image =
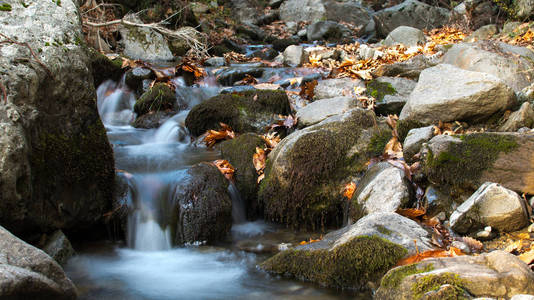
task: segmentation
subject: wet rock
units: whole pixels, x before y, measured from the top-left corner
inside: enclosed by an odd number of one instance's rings
[[[497,77],[505,82],[516,92],[520,91],[531,84],[534,77],[534,52],[526,48],[493,41],[479,41],[474,43],[467,43],[455,44],[447,51],[443,57],[442,62],[446,64],[450,64],[466,70],[487,73]]]
[[[172,219],[176,220],[174,242],[179,245],[184,243],[205,242],[210,243],[223,240],[229,234],[232,223],[232,202],[228,194],[228,181],[213,164],[205,163],[200,163],[192,167],[188,170],[186,179],[175,188],[173,198],[173,214]]]
[[[377,12],[373,15],[376,25],[377,33],[381,36],[385,37],[396,28],[400,26],[408,26],[420,29],[430,29],[442,26],[446,24],[450,16],[450,12],[446,9],[420,2],[416,0],[408,0],[392,7],[381,10]]]
[[[97,87],[105,81],[110,79],[116,81],[120,80],[124,72],[122,68],[122,61],[121,57],[117,57],[113,59],[110,59],[96,50],[91,48],[87,48],[88,53],[90,62],[90,69],[93,76],[93,82],[95,87]]]
[[[269,6],[274,9],[281,7],[279,6],[285,1],[283,0],[270,0],[268,4],[268,6]]]
[[[322,0],[285,0],[281,5],[279,10],[280,12],[280,20],[287,22],[291,21],[294,22],[302,22],[300,21],[314,22],[320,20],[326,16],[326,10]]]
[[[225,53],[232,52],[232,51],[238,53],[243,54],[246,52],[244,48],[235,42],[229,39],[225,38],[220,44],[216,45],[210,49],[210,54],[222,57]]]
[[[257,196],[258,186],[257,181],[258,175],[256,172],[253,162],[253,154],[256,153],[256,147],[264,148],[265,143],[261,137],[255,134],[249,133],[238,136],[237,138],[221,143],[221,154],[224,159],[228,160],[235,169],[234,177],[237,188],[241,196],[245,201],[246,204],[247,216],[252,219],[261,216],[260,206],[257,200]]]
[[[450,194],[445,191],[440,190],[438,187],[431,185],[426,188],[424,197],[424,201],[427,208],[427,215],[431,217],[436,216],[442,222],[446,220],[450,214],[456,209],[457,205],[453,200]]]
[[[378,77],[384,76],[393,77],[403,77],[418,80],[421,72],[426,69],[437,65],[439,62],[435,57],[431,57],[423,55],[418,55],[408,60],[403,62],[399,62],[391,64],[385,64],[380,66],[373,72],[373,76]]]
[[[454,287],[446,298],[453,299],[460,297],[466,292],[475,297],[509,298],[514,295],[533,292],[534,286],[530,283],[534,282],[534,274],[527,265],[514,255],[501,251],[495,251],[477,256],[461,256],[446,258],[430,258],[416,264],[398,267],[389,271],[382,279],[380,287],[376,294],[376,299],[418,299],[430,292],[446,285],[450,285]],[[433,299],[444,299],[442,298],[429,298]]]
[[[392,46],[397,44],[401,44],[408,47],[416,46],[420,44],[425,44],[426,40],[425,36],[422,30],[415,28],[407,26],[400,26],[391,31],[387,36],[384,41],[384,45],[388,46]]]
[[[345,38],[349,37],[351,33],[349,29],[345,26],[333,21],[319,21],[312,24],[308,26],[307,31],[307,37],[308,41],[322,40],[333,41],[340,41]]]
[[[459,233],[464,234],[475,232],[487,226],[490,226],[502,232],[510,232],[518,230],[528,225],[528,215],[522,199],[518,194],[495,183],[486,182],[468,199],[461,205],[456,210],[450,217],[450,225],[453,230]]]
[[[147,68],[139,67],[130,70],[126,72],[125,79],[125,81],[126,85],[134,91],[141,91],[143,86],[143,80],[150,79],[154,79],[155,75],[153,71]]]
[[[433,125],[421,128],[411,129],[405,139],[403,145],[403,155],[407,162],[410,162],[412,157],[419,152],[423,144],[428,141],[433,137],[434,131]]]
[[[313,102],[298,110],[296,116],[298,119],[298,126],[301,128],[316,124],[332,116],[337,115],[341,115],[349,110],[358,106],[358,102],[355,98],[349,97],[336,97],[334,98],[324,99]]]
[[[355,88],[361,88],[365,87],[363,80],[355,80],[348,78],[340,78],[338,79],[329,79],[318,81],[318,83],[314,90],[314,100],[326,99],[331,98],[342,96],[349,96],[353,95]]]
[[[217,82],[224,86],[231,86],[236,82],[243,79],[248,75],[258,78],[262,76],[264,71],[262,68],[254,67],[240,67],[236,68],[224,68],[214,73],[217,78]]]
[[[481,27],[464,39],[464,42],[474,42],[480,40],[487,40],[489,39],[496,34],[497,34],[498,30],[497,26],[495,24],[492,24]]]
[[[49,236],[45,245],[42,249],[44,251],[57,262],[62,266],[66,264],[69,258],[73,256],[75,252],[70,242],[61,230],[57,230],[50,236]]]
[[[114,166],[112,149],[108,142],[105,129],[98,115],[95,100],[96,96],[91,69],[102,64],[102,56],[93,56],[79,41],[82,33],[78,11],[72,0],[63,0],[60,6],[51,1],[38,1],[25,8],[20,1],[9,1],[13,11],[0,13],[0,33],[29,45],[37,54],[45,67],[34,62],[26,47],[5,44],[0,49],[0,81],[4,83],[7,91],[7,100],[0,105],[0,126],[2,133],[0,137],[0,224],[20,236],[54,231],[59,228],[71,230],[85,229],[101,221],[102,215],[110,209],[114,182]]]
[[[167,40],[159,33],[151,29],[131,26],[122,26],[120,29],[120,33],[122,38],[121,41],[124,47],[124,55],[132,59],[138,59],[146,61],[168,61],[173,59],[174,57],[169,48]],[[138,23],[142,23],[142,21],[136,17],[131,17],[130,21]]]
[[[448,122],[458,120],[469,120],[478,121],[486,119],[496,113],[504,111],[513,106],[516,100],[513,90],[507,86],[505,82],[495,76],[485,73],[464,70],[448,64],[441,64],[423,71],[417,84],[410,96],[400,115],[399,119],[403,120],[408,119],[417,120],[424,123],[431,123],[439,121]]]
[[[284,59],[284,64],[291,67],[296,67],[301,66],[304,62],[304,57],[303,46],[290,45],[285,49],[283,53]]]
[[[132,126],[136,128],[143,128],[147,129],[158,128],[170,118],[175,115],[175,112],[169,111],[151,111],[147,113],[140,116],[136,118]]]
[[[517,192],[530,194],[534,193],[534,178],[531,171],[534,147],[534,132],[522,134],[512,133],[474,133],[455,137],[439,135],[431,139],[421,152],[422,156],[423,170],[429,180],[439,186],[450,186],[453,190],[466,191],[475,191],[483,182],[494,182]]]
[[[260,185],[259,198],[264,205],[266,218],[273,221],[283,223],[293,227],[301,227],[318,228],[322,225],[341,225],[343,208],[345,201],[339,192],[339,188],[347,183],[354,177],[358,177],[366,169],[365,165],[369,158],[374,156],[379,148],[380,154],[387,141],[384,137],[391,134],[384,123],[376,120],[373,112],[357,108],[349,111],[342,115],[333,116],[317,124],[295,132],[284,138],[278,146],[269,155],[266,166],[265,177]]]
[[[280,52],[283,52],[288,46],[293,45],[297,45],[300,43],[299,39],[292,38],[289,38],[285,39],[278,39],[274,41],[273,41],[272,45],[274,49]]]
[[[366,215],[381,212],[394,212],[400,208],[407,207],[411,201],[411,186],[405,175],[404,171],[386,162],[381,162],[373,166],[366,172],[364,176],[357,184],[357,188],[351,200],[351,220],[357,220]]]
[[[290,113],[289,101],[285,92],[273,90],[255,90],[251,91],[244,91],[237,94],[222,94],[211,98],[193,107],[185,120],[185,124],[193,136],[198,136],[210,129],[216,129],[220,127],[219,123],[222,122],[231,126],[233,130],[239,133],[251,132],[264,133],[265,127],[271,124],[273,117],[279,114],[286,115]]]
[[[376,99],[376,103],[375,112],[379,115],[399,114],[408,100],[409,96],[418,83],[409,79],[398,77],[388,77],[384,76],[371,81],[367,85],[367,94]]]
[[[221,67],[225,65],[226,63],[224,57],[211,57],[204,62],[204,65],[208,66],[217,67]]]
[[[266,48],[252,52],[250,56],[255,57],[257,57],[263,60],[272,60],[279,54],[278,51],[275,50],[271,48]]]
[[[60,299],[77,299],[77,294],[76,289],[73,283],[67,277],[60,265],[44,252],[22,241],[0,226],[0,250],[2,255],[0,257],[0,298],[5,299],[41,299],[45,300]]]
[[[265,15],[258,16],[257,23],[258,26],[267,25],[279,20],[280,18],[279,12],[276,10],[269,13],[263,14]]]
[[[236,32],[239,34],[244,35],[250,39],[252,41],[256,41],[260,42],[264,41],[267,36],[267,34],[259,27],[255,25],[251,24],[243,24],[245,25],[240,25],[236,27]]]
[[[521,106],[519,110],[512,113],[503,125],[499,127],[498,131],[509,132],[513,132],[523,127],[534,128],[534,105],[528,102],[524,102]]]
[[[163,83],[157,83],[148,91],[139,97],[134,106],[134,110],[137,115],[141,116],[150,112],[153,112],[169,110],[177,110],[176,96],[174,91],[170,87]]]
[[[401,258],[410,253],[415,253],[414,240],[421,249],[430,249],[430,235],[415,222],[394,213],[379,213],[370,215],[361,219],[355,224],[327,234],[321,241],[283,251],[263,263],[260,267],[272,273],[282,275],[290,275],[297,278],[318,283],[322,285],[340,288],[366,289],[369,281],[379,280],[383,274]]]

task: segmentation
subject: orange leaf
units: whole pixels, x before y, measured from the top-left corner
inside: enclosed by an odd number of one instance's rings
[[[213,163],[225,177],[226,179],[231,180],[232,180],[235,170],[233,166],[226,160],[225,160],[219,159],[221,160],[217,160],[213,161]]]
[[[235,134],[231,128],[227,125],[223,123],[220,123],[221,128],[222,129],[218,131],[214,130],[208,130],[203,136],[203,141],[206,145],[209,149],[210,148],[218,142],[218,141],[227,139],[231,139],[235,138]]]
[[[345,186],[343,196],[350,200],[352,197],[354,193],[356,188],[356,184],[354,182],[350,182]]]
[[[531,248],[530,250],[518,256],[524,262],[529,265],[533,263],[534,263],[534,248]]]
[[[396,212],[401,215],[407,217],[411,219],[414,219],[423,215],[426,213],[426,210],[422,209],[418,209],[410,208],[408,209],[397,209],[397,211]]]
[[[414,255],[400,260],[397,264],[397,266],[401,266],[416,263],[428,258],[437,258],[450,257],[459,256],[465,254],[459,249],[454,247],[450,247],[450,250],[429,250],[424,252],[418,253]]]

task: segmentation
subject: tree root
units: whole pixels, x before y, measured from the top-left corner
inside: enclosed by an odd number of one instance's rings
[[[33,50],[27,42],[18,42],[1,33],[0,32],[0,37],[6,38],[4,39],[6,40],[0,41],[0,45],[9,43],[14,44],[25,47],[29,50],[35,61],[41,65],[43,67],[50,77],[54,78],[54,77],[52,73],[48,68],[37,56]],[[7,99],[7,95],[5,98]]]

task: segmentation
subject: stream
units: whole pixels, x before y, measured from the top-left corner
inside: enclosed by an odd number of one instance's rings
[[[200,84],[186,86],[183,79],[179,77],[173,79],[176,89],[176,97],[186,101],[187,107],[169,119],[157,129],[140,129],[129,126],[134,117],[133,106],[137,96],[124,85],[124,76],[121,82],[105,81],[97,90],[99,112],[107,130],[108,137],[114,149],[116,167],[128,182],[128,192],[125,200],[132,209],[128,216],[126,242],[95,242],[78,247],[76,256],[71,259],[66,267],[66,271],[78,288],[81,299],[342,299],[353,299],[358,295],[323,288],[294,280],[273,277],[255,267],[272,254],[266,254],[259,251],[244,251],[245,246],[258,250],[268,245],[276,245],[282,242],[298,242],[310,237],[310,233],[296,233],[262,221],[246,222],[244,209],[236,187],[230,184],[229,192],[232,197],[234,226],[228,241],[216,246],[196,245],[172,246],[170,228],[160,225],[166,223],[165,217],[166,203],[176,186],[183,180],[188,168],[197,163],[219,159],[221,154],[217,148],[211,150],[193,143],[184,125],[188,111],[195,105],[219,93],[224,87],[218,85],[212,74]],[[317,71],[282,68],[264,68],[263,76],[257,80],[264,82],[276,75],[281,81],[296,77],[321,75]],[[208,69],[208,75],[214,70]]]

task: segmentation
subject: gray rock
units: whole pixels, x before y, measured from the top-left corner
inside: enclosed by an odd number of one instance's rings
[[[61,230],[57,230],[49,237],[43,249],[43,250],[55,260],[62,266],[66,264],[69,258],[73,256],[75,252],[70,242]]]
[[[405,139],[403,145],[403,155],[405,159],[409,162],[413,156],[419,152],[422,146],[422,144],[430,140],[433,136],[434,130],[433,126],[428,126],[421,128],[411,129]]]
[[[399,114],[406,103],[411,93],[417,85],[416,81],[410,79],[399,77],[390,77],[384,76],[375,79],[375,80],[367,84],[367,93],[372,95],[374,91],[376,94],[375,98],[376,102],[375,112],[379,115]]]
[[[283,53],[284,59],[284,64],[291,67],[296,67],[301,66],[304,62],[304,53],[303,48],[302,46],[290,45],[285,49]]]
[[[532,0],[516,0],[518,1],[514,1],[515,7],[516,16],[519,18],[524,19],[531,17],[534,13],[534,1]]]
[[[173,54],[169,48],[167,40],[159,33],[151,29],[131,26],[122,26],[120,32],[124,49],[124,55],[132,59],[137,59],[149,61],[168,61],[174,58]],[[129,21],[139,23],[143,23],[140,19],[132,17]]]
[[[279,6],[285,1],[283,0],[270,0],[268,4],[268,6],[269,6],[274,9],[281,7]]]
[[[305,127],[316,124],[332,116],[342,114],[351,109],[357,106],[358,102],[354,97],[338,97],[320,100],[313,102],[298,110],[296,115],[298,118],[298,127]]]
[[[534,295],[520,294],[516,295],[515,295],[509,300],[534,300]]]
[[[396,76],[408,78],[416,80],[419,78],[421,72],[426,69],[437,65],[440,62],[433,56],[418,55],[408,60],[403,62],[399,62],[391,64],[384,64],[378,67],[373,73],[373,77],[379,77],[383,76],[396,77]]]
[[[224,86],[231,86],[236,82],[245,78],[246,75],[249,75],[258,78],[263,75],[264,69],[257,67],[235,67],[229,68],[222,68],[214,73],[217,79],[217,82]]]
[[[446,9],[430,5],[414,0],[407,0],[395,6],[378,11],[373,16],[376,23],[377,32],[381,36],[385,37],[396,28],[400,26],[408,26],[420,29],[430,29],[442,26],[446,24],[450,16],[450,12]]]
[[[3,1],[12,5],[12,12],[0,12],[0,33],[23,43],[28,43],[45,67],[36,62],[26,47],[5,43],[0,48],[0,80],[6,87],[7,99],[0,102],[0,172],[0,224],[19,235],[49,232],[59,228],[73,230],[90,227],[102,220],[102,216],[111,206],[114,177],[114,166],[112,149],[108,142],[105,129],[98,115],[95,101],[96,95],[91,72],[93,57],[79,41],[83,36],[77,6],[70,0],[61,1],[61,6],[51,1],[37,1],[24,8],[22,1]]]
[[[312,22],[318,21],[322,19],[326,16],[326,10],[323,4],[323,0],[285,0],[281,5],[279,10],[280,12],[280,19],[286,23],[290,21],[295,22],[299,22],[303,21]]]
[[[470,35],[464,39],[464,42],[474,42],[480,40],[487,40],[489,39],[496,34],[497,34],[498,30],[497,26],[494,24],[489,24],[491,25],[486,25],[478,29]]]
[[[522,199],[518,194],[495,183],[486,182],[468,199],[461,205],[456,210],[450,217],[450,224],[452,229],[457,232],[464,234],[473,232],[485,227],[490,226],[502,232],[510,232],[518,230],[528,225],[528,215]]]
[[[354,89],[359,87],[364,89],[365,85],[362,80],[355,80],[348,78],[341,78],[339,79],[329,79],[318,81],[318,83],[314,90],[314,100],[326,99],[331,98],[343,96],[350,96],[354,95]]]
[[[524,102],[521,106],[519,110],[514,112],[510,115],[505,123],[501,126],[500,126],[498,130],[504,132],[513,132],[523,127],[527,127],[530,128],[534,127],[534,105],[528,102]]]
[[[495,251],[477,256],[461,256],[446,258],[430,258],[411,266],[403,266],[390,270],[383,278],[380,287],[375,295],[375,299],[413,299],[417,297],[413,293],[423,294],[435,290],[437,286],[422,285],[424,279],[428,280],[432,276],[438,281],[451,284],[458,288],[462,289],[475,297],[509,298],[518,294],[532,294],[534,290],[534,274],[524,262],[514,255],[501,251]],[[427,287],[420,290],[412,289],[413,286]],[[412,270],[408,275],[404,274],[408,270]],[[440,297],[430,299],[444,299]]]
[[[257,17],[261,14],[259,10],[256,5],[256,2],[252,0],[229,0],[232,10],[233,14],[237,19],[241,23],[248,23],[253,24],[257,23]]]
[[[506,82],[516,92],[520,91],[531,84],[534,77],[534,53],[527,48],[510,45],[503,43],[491,41],[481,41],[473,43],[467,43],[455,44],[447,51],[443,57],[442,62],[446,64],[451,64],[463,69],[473,71],[487,73],[497,77]]]
[[[397,44],[401,44],[408,47],[416,46],[420,44],[425,44],[426,40],[425,36],[422,30],[415,28],[407,26],[399,26],[389,33],[384,41],[384,45],[388,46],[392,46]]]
[[[346,37],[350,36],[350,30],[345,26],[333,21],[319,21],[313,23],[307,27],[307,37],[308,41],[322,40],[322,39],[330,41],[339,41]]]
[[[155,77],[155,75],[153,71],[147,68],[140,67],[136,67],[126,72],[125,77],[125,82],[128,87],[134,91],[141,91],[143,86],[143,80],[156,78]]]
[[[362,44],[358,49],[358,54],[361,59],[366,60],[373,59],[377,58],[379,52],[365,44]]]
[[[465,70],[446,64],[442,64],[423,71],[416,87],[410,96],[400,115],[399,120],[409,119],[429,123],[440,121],[446,122],[458,120],[481,120],[489,117],[495,113],[509,108],[515,103],[515,95],[512,89],[508,87],[504,81],[490,74]]]
[[[60,299],[77,299],[77,294],[76,289],[72,282],[67,277],[60,265],[44,252],[22,241],[0,226],[0,298],[5,299],[41,299],[45,300]]]
[[[224,57],[212,57],[208,59],[203,63],[207,66],[217,67],[221,67],[225,65],[226,63]]]
[[[374,22],[373,22],[370,9],[362,5],[363,2],[351,0],[346,1],[328,0],[323,0],[324,5],[326,12],[326,19],[337,22],[346,22],[358,27],[362,28],[357,35],[368,34],[374,31]]]
[[[504,24],[501,30],[501,35],[508,35],[513,34],[516,29],[518,29],[519,26],[522,25],[522,22],[511,21]]]

